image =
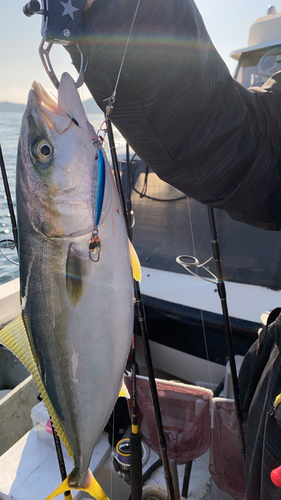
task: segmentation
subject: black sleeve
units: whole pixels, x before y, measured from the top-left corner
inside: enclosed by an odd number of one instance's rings
[[[281,230],[281,206],[280,159],[281,74],[276,74],[263,87],[248,90],[233,80],[225,64],[212,44],[201,17],[193,0],[141,0],[117,88],[112,120],[133,149],[162,179],[200,202],[225,210],[233,218],[264,229]],[[123,55],[137,4],[137,0],[95,0],[83,19],[88,32],[84,47],[91,57],[86,75],[86,83],[97,103],[104,111],[107,101],[115,89]],[[76,65],[80,64],[76,55],[72,52]]]
[[[261,341],[255,343],[245,356],[239,375],[239,384],[243,414],[245,419],[246,441],[245,473],[246,479],[246,487],[245,500],[262,500],[266,499],[281,500],[281,489],[275,486],[270,478],[271,471],[281,465],[280,450],[281,429],[280,406],[274,407],[275,398],[281,391],[280,367],[281,359],[280,351],[281,345],[281,314],[274,321],[266,326],[263,331],[264,337]],[[272,314],[278,314],[279,310],[274,310]]]

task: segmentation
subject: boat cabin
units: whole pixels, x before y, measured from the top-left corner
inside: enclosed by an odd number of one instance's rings
[[[234,75],[234,79],[246,87],[261,86],[275,73],[281,70],[281,13],[277,13],[275,6],[269,5],[266,16],[259,18],[254,22],[250,29],[248,44],[247,48],[231,51],[230,56],[239,61]]]

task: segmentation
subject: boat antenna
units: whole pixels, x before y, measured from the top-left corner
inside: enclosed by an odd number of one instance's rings
[[[160,449],[167,489],[170,500],[175,500],[175,495],[171,472],[167,451],[167,445],[165,436],[156,384],[153,368],[151,353],[149,344],[145,312],[140,290],[139,284],[135,279],[134,281],[135,307],[137,322],[141,335],[143,343],[150,387],[156,422]],[[114,139],[111,121],[109,118],[109,114],[107,113],[106,118],[108,135],[113,167],[116,181],[117,188],[120,198],[121,207],[125,218],[128,236],[128,238],[130,233],[123,191],[122,188]]]
[[[213,207],[208,206],[208,212],[212,241],[212,252],[216,267],[217,278],[216,283],[218,292],[221,302],[223,316],[224,328],[226,337],[228,354],[233,385],[233,391],[235,403],[237,422],[238,420],[238,431],[240,443],[240,447],[243,460],[245,460],[245,438],[243,426],[243,416],[240,401],[238,380],[234,352],[232,331],[228,309],[225,284],[223,279],[222,266],[219,243],[217,233]]]

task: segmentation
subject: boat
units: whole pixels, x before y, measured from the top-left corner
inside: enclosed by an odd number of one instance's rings
[[[215,280],[197,279],[175,260],[179,256],[187,255],[190,263],[205,263],[212,256],[211,239],[207,208],[193,199],[189,199],[176,189],[163,181],[131,150],[131,202],[134,214],[133,241],[141,262],[143,273],[141,288],[145,308],[153,359],[156,368],[193,383],[202,379],[216,385],[223,377],[227,358],[222,313]],[[281,233],[272,231],[266,231],[232,220],[226,212],[215,209],[215,215],[229,310],[234,339],[235,354],[243,356],[256,338],[261,324],[261,315],[265,312],[279,306],[281,297],[281,277],[279,259],[281,247]],[[281,63],[277,61],[281,45],[281,14],[276,12],[275,6],[269,6],[266,16],[256,20],[250,29],[248,46],[232,52],[231,56],[239,62],[233,78],[247,87],[255,85],[261,86],[273,72],[281,68]],[[124,193],[127,189],[126,153],[120,148],[117,152],[120,163]],[[212,273],[216,274],[214,260],[205,264]],[[140,355],[139,363],[144,366],[144,360]],[[203,271],[204,278],[210,278],[209,274]],[[196,266],[188,268],[196,273]],[[199,275],[203,272],[197,268]]]
[[[214,263],[208,260],[211,254],[210,234],[206,231],[208,219],[205,207],[194,201],[188,199],[181,193],[158,179],[139,158],[133,157],[132,162],[132,202],[135,222],[133,230],[133,240],[141,261],[143,272],[142,292],[145,305],[152,352],[155,367],[185,381],[197,382],[201,380],[212,382],[212,387],[226,377],[225,366],[225,351],[222,345],[223,332],[222,319],[215,280],[208,279],[208,270],[215,273]],[[281,241],[278,234],[264,232],[233,221],[223,212],[216,211],[216,218],[224,267],[224,276],[227,282],[227,294],[235,343],[236,353],[243,355],[256,338],[260,322],[260,315],[266,309],[271,309],[280,304],[280,293],[281,285],[278,266],[278,258]],[[181,256],[181,262],[188,261],[193,264],[203,263],[206,273],[202,281],[195,276],[189,275],[187,269],[176,262],[176,256]],[[10,282],[10,293],[15,303],[1,323],[6,322],[17,314],[19,305],[18,296],[18,281]],[[262,250],[271,244],[273,252],[268,261],[268,267],[264,270],[264,254]],[[3,304],[10,303],[12,299],[7,293],[7,286],[3,284]],[[163,490],[158,497],[157,492],[149,490],[147,498],[166,498]],[[206,337],[199,341],[199,333],[202,329],[202,316]],[[21,441],[20,448],[22,454],[27,441]],[[123,168],[123,181],[125,186],[127,169]],[[196,392],[195,413],[197,415],[198,396]],[[265,45],[270,50],[276,47],[276,40],[273,45]],[[108,445],[106,453],[101,452],[105,460],[108,453]],[[34,433],[29,435],[30,440],[34,442]],[[218,498],[230,498],[219,493]],[[276,16],[277,14],[269,12],[268,16]],[[250,296],[252,304],[247,303]],[[48,456],[49,462],[54,460]],[[207,349],[205,344],[207,338]]]
[[[215,280],[197,279],[175,260],[179,256],[187,255],[193,267],[188,268],[195,273],[194,261],[204,264],[212,256],[211,239],[207,207],[192,199],[188,200],[181,192],[163,181],[143,162],[131,152],[131,202],[134,215],[133,241],[141,262],[143,273],[141,289],[145,306],[149,337],[155,366],[180,378],[194,383],[198,380],[208,380],[218,384],[223,375],[227,357],[221,308]],[[281,305],[281,277],[280,268],[281,232],[265,231],[234,220],[224,211],[214,209],[229,311],[233,334],[235,354],[243,356],[256,339],[261,325],[261,314]],[[265,16],[256,20],[251,27],[247,47],[231,52],[231,56],[238,62],[234,77],[240,83],[247,87],[260,86],[275,72],[281,69],[281,13],[277,13],[275,6],[269,6]],[[124,192],[126,193],[126,161],[124,151],[121,160]],[[212,273],[217,274],[213,260],[205,264]],[[198,275],[211,276],[198,267]]]
[[[171,469],[176,487],[177,499],[192,498],[214,500],[232,500],[230,493],[234,492],[234,498],[238,499],[244,487],[242,469],[242,461],[239,449],[234,401],[227,392],[222,393],[226,397],[215,398],[211,389],[158,379],[157,384],[164,428],[168,445],[169,454],[174,451],[175,455],[171,456]],[[1,365],[9,390],[0,388],[1,441],[0,456],[0,500],[27,500],[44,500],[60,481],[60,471],[57,463],[56,452],[49,416],[43,402],[38,402],[38,390],[32,378],[12,353],[4,349],[0,351]],[[138,403],[142,417],[140,427],[143,437],[143,489],[142,500],[168,500],[163,468],[159,456],[158,442],[148,378],[140,375],[137,380],[138,388]],[[93,454],[90,467],[106,493],[111,498],[128,499],[130,495],[130,470],[128,466],[128,439],[130,428],[123,429],[122,436],[116,448],[108,442],[113,428],[109,426],[102,434]],[[19,280],[0,286],[0,322],[5,322],[18,313]],[[65,447],[61,446],[67,471],[71,470],[72,462]],[[73,492],[73,499],[86,500],[82,492]],[[222,438],[227,441],[226,454],[221,454],[221,442]],[[127,374],[125,379],[127,387],[131,393],[131,375]],[[229,468],[228,453],[235,462],[235,467]]]

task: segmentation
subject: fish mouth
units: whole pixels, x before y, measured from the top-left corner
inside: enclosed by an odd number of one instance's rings
[[[55,101],[42,86],[39,82],[34,81],[31,88],[31,92],[32,100],[36,99],[36,105],[48,126],[50,130],[55,130],[58,134],[62,134],[72,123],[70,114],[65,110],[58,93],[58,102]]]
[[[58,105],[55,101],[42,86],[41,84],[35,81],[34,81],[31,87],[34,96],[37,100],[40,105],[50,111],[54,113],[57,113],[58,109]]]
[[[58,89],[57,103],[42,86],[41,84],[35,81],[32,85],[31,94],[33,100],[36,99],[38,106],[44,117],[49,127],[56,130],[60,134],[64,132],[73,122],[86,130],[88,129],[88,122],[84,108],[72,77],[67,73],[63,73],[61,79]]]

